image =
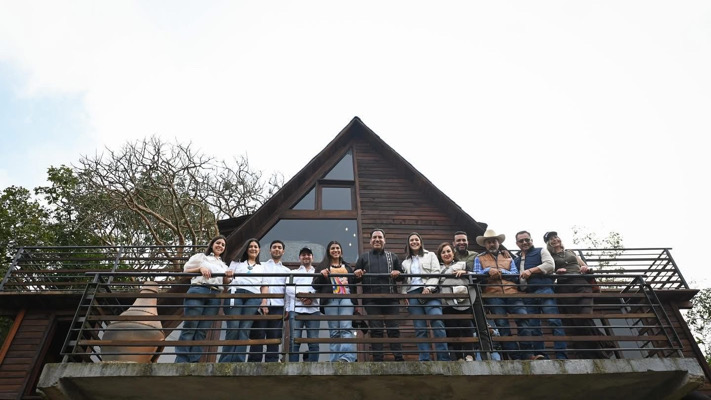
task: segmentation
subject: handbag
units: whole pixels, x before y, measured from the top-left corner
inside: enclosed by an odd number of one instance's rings
[[[355,318],[356,317],[362,317],[361,313],[359,311],[355,310],[353,314],[354,315],[354,319],[352,322],[352,327],[355,329],[360,329],[363,333],[364,335],[368,333],[369,327],[366,321],[361,319]]]

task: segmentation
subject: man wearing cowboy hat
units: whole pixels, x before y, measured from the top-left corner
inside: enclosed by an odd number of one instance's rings
[[[500,245],[506,239],[504,234],[497,235],[493,229],[487,229],[484,235],[476,237],[476,242],[487,250],[475,257],[474,266],[474,273],[487,276],[483,289],[484,294],[515,294],[520,293],[516,283],[519,273],[513,260],[507,251],[500,249]],[[506,314],[527,314],[522,298],[508,297],[487,297],[483,299],[489,312],[495,315],[495,322],[502,336],[511,336],[509,323]],[[522,353],[517,351],[519,346],[516,342],[504,342],[502,346],[511,359],[530,359],[534,357],[532,353],[532,342],[521,342]],[[520,336],[532,336],[529,327],[529,321],[524,319],[517,319],[518,331]]]

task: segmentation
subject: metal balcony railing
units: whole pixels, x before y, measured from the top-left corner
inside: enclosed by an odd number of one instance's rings
[[[91,276],[85,272],[111,272],[150,271],[181,272],[183,263],[193,254],[205,248],[201,246],[97,246],[75,247],[28,247],[18,249],[0,284],[0,292],[49,292],[82,293]],[[643,275],[647,284],[655,290],[689,289],[668,248],[629,248],[625,249],[574,249],[606,284],[609,290],[625,290],[626,281],[619,281],[619,286],[611,275]]]
[[[600,293],[568,294],[507,294],[481,293],[487,286],[478,281],[482,276],[471,275],[465,292],[443,290],[433,294],[401,294],[396,292],[379,294],[332,294],[297,292],[297,297],[326,302],[333,298],[348,298],[363,315],[354,316],[350,310],[342,316],[334,312],[295,315],[289,319],[285,313],[236,315],[225,309],[250,298],[284,298],[281,294],[239,294],[221,291],[210,294],[185,294],[190,283],[180,283],[193,274],[156,272],[89,272],[83,294],[62,351],[65,362],[100,362],[127,358],[138,362],[174,362],[178,348],[182,347],[182,355],[194,355],[202,362],[215,362],[237,355],[247,358],[263,345],[267,345],[266,355],[284,362],[308,360],[327,361],[344,350],[335,344],[354,344],[350,350],[358,361],[397,360],[401,354],[408,360],[450,358],[459,349],[462,359],[527,359],[537,354],[550,358],[615,358],[620,359],[680,356],[682,345],[671,321],[656,296],[654,288],[641,274],[613,274],[597,275],[601,288]],[[509,304],[503,310],[494,308],[498,299],[520,301],[548,299],[557,301],[558,312],[517,313]],[[265,324],[266,336],[237,339],[235,321],[252,321]],[[407,304],[421,301],[435,309],[438,302],[462,305],[458,311],[429,314],[414,314]],[[218,300],[205,315],[183,316],[185,299],[209,299]],[[179,340],[185,321],[203,322],[205,336],[192,340]],[[363,320],[369,325],[369,332],[352,327],[353,334],[333,335],[339,321]],[[566,298],[591,298],[589,312],[581,313],[566,304]],[[313,334],[294,337],[289,328],[292,323],[306,323]],[[385,304],[377,314],[367,314],[368,306],[361,306],[375,299]],[[294,286],[294,277],[304,275],[292,274],[265,275],[285,279],[283,287]],[[138,293],[143,281],[157,281],[156,291]],[[384,325],[386,334],[373,335],[374,327]],[[559,327],[550,322],[556,319],[566,322]],[[415,328],[415,321],[425,321],[424,327]],[[121,339],[115,332],[134,334]],[[133,305],[133,315],[121,315]],[[393,324],[398,324],[399,335],[394,335]],[[443,342],[447,344],[446,354],[441,350]],[[443,325],[444,337],[437,332]],[[277,328],[278,322],[283,321],[283,329]],[[425,278],[443,275],[421,275]],[[118,322],[129,322],[123,328]]]

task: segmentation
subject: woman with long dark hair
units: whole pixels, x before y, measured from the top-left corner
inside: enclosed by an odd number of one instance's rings
[[[414,276],[407,277],[405,283],[399,287],[402,294],[417,295],[430,295],[439,291],[439,277],[422,277],[417,275],[440,274],[440,263],[435,253],[425,250],[421,236],[414,231],[408,237],[407,244],[405,248],[407,256],[402,263],[404,274]],[[427,298],[406,298],[410,315],[442,316],[442,304],[440,299],[431,296]],[[442,319],[430,319],[429,323],[431,327],[432,333],[435,338],[446,338],[446,331]],[[428,338],[427,320],[421,319],[414,319],[415,337]],[[438,361],[450,361],[447,343],[438,341],[435,345]],[[430,361],[431,343],[417,343],[419,354],[419,361]]]
[[[331,240],[326,247],[326,254],[317,271],[320,275],[314,278],[313,286],[317,293],[333,294],[333,298],[325,298],[320,302],[322,311],[325,315],[352,317],[342,320],[328,320],[330,338],[340,338],[349,339],[354,337],[353,333],[352,320],[354,305],[348,295],[356,293],[356,283],[352,268],[342,258],[342,248],[339,242]],[[353,362],[357,360],[355,343],[331,343],[329,346],[331,355],[330,362]],[[347,276],[332,276],[337,275],[351,274]]]
[[[266,308],[267,300],[252,295],[269,293],[264,276],[258,276],[264,273],[264,267],[259,263],[260,245],[258,239],[252,238],[247,241],[242,250],[240,258],[236,261],[232,261],[229,268],[235,274],[241,275],[230,279],[228,291],[233,294],[243,295],[244,296],[226,299],[223,310],[226,316],[254,316],[259,307]],[[252,319],[228,320],[225,340],[249,340],[250,330],[254,322]],[[218,362],[244,362],[246,358],[246,345],[238,346],[223,346],[222,354]]]
[[[200,275],[192,278],[187,294],[200,294],[206,296],[199,298],[185,298],[184,303],[184,315],[189,317],[200,316],[214,316],[219,312],[220,299],[214,296],[222,292],[222,285],[227,284],[232,273],[222,259],[227,239],[221,235],[213,238],[209,243],[205,252],[193,255],[185,264],[183,269],[184,273],[200,273]],[[210,320],[185,320],[178,340],[183,341],[197,341],[204,340],[206,336],[206,331],[214,322]],[[176,356],[175,362],[179,363],[190,362],[198,362],[202,355],[202,346],[175,346]],[[225,277],[213,277],[213,274],[225,274]]]

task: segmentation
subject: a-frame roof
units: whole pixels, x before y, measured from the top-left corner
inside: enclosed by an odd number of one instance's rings
[[[340,133],[302,169],[294,176],[261,207],[228,236],[227,245],[227,255],[229,260],[235,258],[239,249],[248,238],[255,237],[260,238],[275,224],[284,213],[289,213],[290,208],[312,188],[314,184],[333,168],[349,150],[357,145],[361,149],[366,149],[368,160],[387,162],[386,166],[376,168],[386,169],[407,182],[408,187],[416,188],[418,195],[425,197],[430,206],[445,216],[427,217],[431,219],[449,220],[445,224],[448,233],[445,240],[451,240],[454,231],[448,232],[452,229],[466,231],[469,235],[471,247],[476,247],[473,236],[483,234],[487,224],[477,222],[368,127],[358,117],[354,117]],[[368,235],[373,226],[361,226],[359,234],[363,237],[363,231]],[[390,191],[381,191],[382,202],[387,202]],[[359,171],[356,175],[356,190],[359,190],[359,176],[363,176]],[[356,166],[360,162],[356,153]],[[377,226],[389,229],[381,223]],[[360,203],[361,196],[357,194]],[[361,209],[358,209],[359,218]]]

